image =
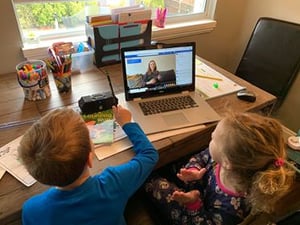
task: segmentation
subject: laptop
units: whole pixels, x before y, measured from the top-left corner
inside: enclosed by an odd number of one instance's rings
[[[220,120],[220,117],[204,99],[199,94],[195,92],[195,42],[190,42],[186,43],[162,44],[147,46],[140,46],[124,48],[121,49],[121,59],[122,63],[125,99],[125,105],[132,113],[133,120],[137,122],[142,128],[146,134],[150,134],[198,125],[213,122]],[[150,76],[146,77],[146,73],[152,63],[156,64],[156,72],[149,71]],[[182,102],[177,109],[177,101]],[[167,103],[166,109],[160,105]]]

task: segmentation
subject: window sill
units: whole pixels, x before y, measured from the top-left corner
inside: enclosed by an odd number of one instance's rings
[[[163,28],[158,28],[153,25],[152,34],[152,40],[159,41],[163,41],[171,39],[187,37],[193,35],[210,32],[216,27],[216,21],[207,19],[208,20],[203,20],[190,22],[176,23],[172,24],[168,24]],[[48,43],[46,46],[38,45],[31,47],[27,47],[22,49],[24,57],[28,60],[35,59],[43,59],[48,57],[47,52],[48,47],[52,44]],[[64,38],[64,40],[56,40],[59,41],[72,41],[74,42],[85,41],[86,36],[82,36],[79,38]]]
[[[152,34],[152,40],[158,41],[162,41],[172,39],[186,37],[203,33],[211,32],[216,26],[216,21],[207,19],[208,20],[203,20],[190,22],[176,23],[172,24],[168,24],[163,28],[158,28],[154,26],[153,25]]]

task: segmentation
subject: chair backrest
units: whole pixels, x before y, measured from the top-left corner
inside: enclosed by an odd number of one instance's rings
[[[300,24],[293,23],[286,21],[271,18],[262,17],[258,21],[253,31],[239,65],[236,71],[236,75],[263,89],[277,97],[277,107],[281,104],[289,89],[299,70],[300,62]]]

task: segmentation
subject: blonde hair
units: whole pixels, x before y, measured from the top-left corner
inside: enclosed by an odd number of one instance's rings
[[[24,164],[30,174],[38,181],[44,184],[62,187],[72,183],[80,176],[84,169],[88,159],[91,149],[91,145],[89,136],[89,132],[84,122],[78,113],[71,109],[58,109],[49,113],[34,124],[31,127],[24,135],[20,143],[18,150],[20,159]]]
[[[233,175],[237,181],[237,190],[247,193],[246,197],[252,206],[252,212],[256,213],[260,211],[269,213],[273,211],[275,203],[284,195],[288,192],[292,185],[295,178],[295,170],[287,162],[287,158],[282,127],[278,121],[272,118],[252,113],[236,113],[230,112],[224,119],[224,127],[227,128],[226,133],[226,143],[223,150],[225,154],[232,166]],[[284,164],[277,166],[275,163],[278,159],[283,160]]]

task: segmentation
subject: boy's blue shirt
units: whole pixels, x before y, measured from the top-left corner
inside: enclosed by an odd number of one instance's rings
[[[23,225],[31,225],[35,224],[40,225],[64,225],[68,224],[73,225],[91,225],[95,224],[100,225],[117,225],[126,224],[123,214],[128,200],[138,188],[142,185],[153,169],[158,159],[158,154],[156,150],[147,138],[137,123],[129,123],[122,126],[125,132],[133,144],[136,155],[128,162],[118,166],[108,167],[99,174],[89,178],[80,186],[70,191],[65,191],[52,187],[46,191],[27,200],[23,205],[22,218]]]

